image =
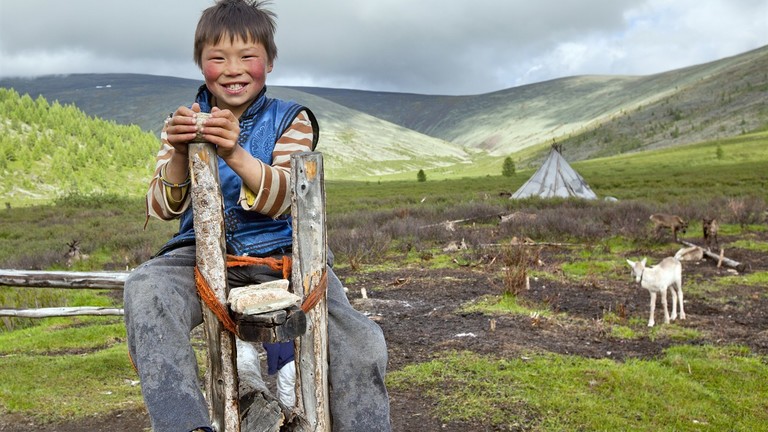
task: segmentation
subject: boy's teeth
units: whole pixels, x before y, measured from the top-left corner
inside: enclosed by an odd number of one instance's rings
[[[242,88],[243,86],[240,84],[232,84],[227,86],[227,88],[231,90],[238,90]]]

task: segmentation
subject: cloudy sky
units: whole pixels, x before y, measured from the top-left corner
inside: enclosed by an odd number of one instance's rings
[[[302,85],[447,95],[483,93],[560,77],[586,74],[645,75],[707,62],[768,45],[768,0],[314,0],[273,0],[271,7],[278,15],[277,45],[280,53],[268,82],[274,85]],[[142,73],[200,79],[200,74],[192,60],[192,38],[199,14],[214,0],[139,0],[117,1],[93,0],[0,0],[0,77],[76,73]]]

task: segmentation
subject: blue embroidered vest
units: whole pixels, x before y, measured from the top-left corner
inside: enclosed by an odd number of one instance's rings
[[[244,210],[238,202],[243,181],[223,160],[219,158],[219,175],[224,205],[224,218],[227,252],[236,255],[266,256],[272,254],[289,252],[292,244],[292,221],[289,214],[273,218],[256,212]],[[295,103],[267,97],[265,87],[257,98],[240,118],[240,133],[238,144],[267,165],[272,165],[272,154],[276,143],[279,138],[291,124],[300,111],[304,110],[309,116],[313,126],[313,150],[317,143],[319,131],[314,114],[307,108]],[[193,223],[192,206],[181,215],[179,232],[162,248],[158,255],[181,246],[194,244],[195,237]],[[204,84],[199,90],[196,100],[200,105],[202,112],[211,112],[210,94]]]

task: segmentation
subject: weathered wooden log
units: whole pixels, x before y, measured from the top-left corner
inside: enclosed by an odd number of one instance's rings
[[[0,316],[30,318],[41,318],[88,315],[93,316],[109,316],[113,315],[120,316],[124,315],[124,310],[116,308],[96,307],[87,307],[56,307],[29,309],[0,309]]]
[[[27,287],[43,287],[80,289],[84,288],[97,289],[122,289],[129,272],[88,272],[54,271],[8,270],[0,270],[0,285],[4,286]]]
[[[721,263],[740,272],[744,272],[746,269],[746,265],[744,264],[712,252],[699,246],[702,249],[704,256],[718,263],[723,262]],[[693,243],[683,240],[679,240],[679,242],[689,247],[698,246]]]
[[[327,252],[324,176],[322,155],[317,152],[303,152],[291,156],[292,169],[293,260],[292,273],[292,289],[305,298],[316,289],[326,289],[322,282],[326,270]],[[297,374],[296,378],[297,400],[297,408],[307,422],[310,431],[326,432],[331,430],[328,390],[328,362],[327,305],[324,292],[321,299],[311,310],[307,311],[307,332],[296,341]]]
[[[189,145],[190,174],[192,179],[190,192],[192,201],[196,242],[196,265],[201,275],[207,282],[215,296],[215,300],[226,306],[228,290],[226,274],[226,255],[222,199],[218,176],[218,160],[213,146],[206,143],[194,143]],[[221,432],[240,432],[239,402],[235,336],[225,328],[211,309],[206,306],[203,311],[205,337],[207,345],[206,397],[214,430]]]

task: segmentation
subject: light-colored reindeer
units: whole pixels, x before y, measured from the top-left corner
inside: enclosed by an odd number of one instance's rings
[[[664,322],[667,323],[678,318],[677,309],[677,305],[679,300],[680,312],[679,316],[681,320],[685,319],[682,285],[682,266],[679,260],[673,257],[666,257],[659,264],[650,267],[646,267],[647,258],[639,262],[635,262],[628,259],[626,260],[633,272],[636,282],[640,283],[642,287],[648,290],[650,294],[650,315],[648,323],[648,327],[654,326],[655,322],[654,318],[657,293],[661,295],[661,300],[664,310]],[[667,301],[667,290],[671,287],[672,297],[672,313],[671,318],[668,310]]]
[[[680,261],[693,261],[697,262],[702,260],[704,256],[704,251],[701,247],[694,245],[695,246],[685,247],[680,249],[675,253],[674,258]]]

